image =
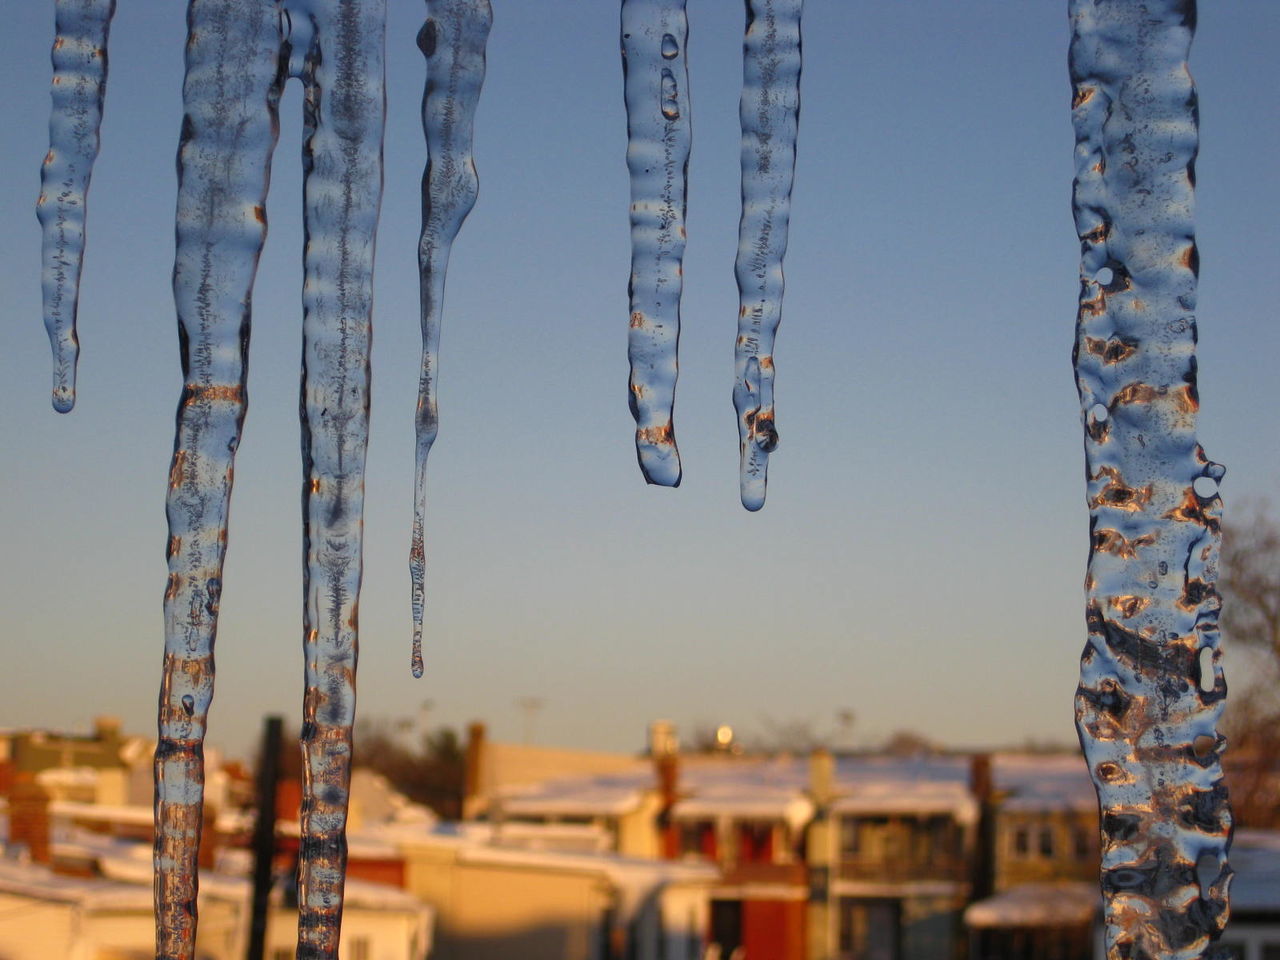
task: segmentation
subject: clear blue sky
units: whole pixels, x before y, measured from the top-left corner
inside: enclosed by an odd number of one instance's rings
[[[646,488],[635,465],[626,400],[627,182],[616,3],[611,0],[497,0],[476,140],[481,196],[454,250],[446,304],[439,440],[431,457],[426,679],[412,681],[407,567],[418,346],[416,247],[422,145],[417,115],[424,66],[414,43],[423,5],[390,0],[387,183],[379,250],[359,708],[363,715],[413,714],[430,698],[433,723],[485,718],[497,737],[521,736],[520,696],[542,696],[539,742],[636,749],[651,718],[764,730],[766,717],[832,729],[836,710],[854,709],[860,743],[908,726],[950,744],[1072,738],[1071,701],[1084,634],[1082,585],[1087,539],[1081,434],[1070,363],[1078,255],[1069,208],[1072,162],[1065,3],[1052,0],[861,2],[810,0],[806,14],[800,150],[776,385],[781,446],[771,461],[769,503],[755,516],[738,506],[732,385],[742,3],[690,0],[694,137],[677,427],[686,474],[679,490]],[[50,410],[48,348],[40,317],[35,199],[47,135],[51,3],[12,3],[0,35],[0,224],[4,473],[0,725],[86,726],[95,713],[121,714],[131,730],[152,731],[161,660],[165,480],[180,376],[170,285],[185,11],[176,0],[129,0],[115,17],[103,144],[90,195],[78,408],[65,418]],[[1227,464],[1227,503],[1277,490],[1280,202],[1280,5],[1266,0],[1204,2],[1191,66],[1200,86],[1201,437],[1211,458]],[[263,712],[301,713],[300,482],[296,394],[300,343],[300,93],[295,83],[286,95],[269,209],[271,229],[256,292],[248,420],[237,468],[210,740],[239,752],[253,742]]]

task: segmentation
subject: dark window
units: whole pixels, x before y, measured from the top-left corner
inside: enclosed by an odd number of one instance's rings
[[[717,855],[716,832],[714,823],[707,821],[690,821],[681,823],[679,828],[680,852],[683,856],[699,857],[715,861]]]
[[[720,956],[727,959],[742,943],[742,924],[743,906],[741,900],[712,900],[711,905],[711,922],[712,942],[720,945]]]
[[[1041,857],[1052,858],[1054,855],[1054,832],[1052,827],[1041,827],[1039,834],[1039,844],[1038,851]]]
[[[1093,842],[1093,834],[1087,828],[1076,828],[1074,832],[1074,843],[1075,857],[1080,860],[1092,860],[1096,855]]]
[[[862,900],[845,898],[840,901],[839,921],[839,938],[840,960],[901,960],[900,944],[901,906],[900,901],[887,899],[870,899]]]
[[[1261,960],[1280,960],[1280,943],[1263,943],[1262,950]]]
[[[1017,856],[1022,857],[1028,856],[1030,851],[1030,845],[1029,832],[1028,828],[1020,827],[1014,831],[1013,841],[1014,851]]]
[[[773,826],[767,822],[743,822],[738,825],[738,858],[741,863],[769,863],[773,861]]]

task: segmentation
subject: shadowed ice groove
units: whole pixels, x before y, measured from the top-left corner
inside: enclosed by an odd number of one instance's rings
[[[76,372],[79,351],[76,324],[85,239],[86,201],[93,165],[98,153],[108,65],[107,44],[116,0],[55,0],[56,33],[51,55],[53,70],[49,149],[43,161],[37,215],[42,228],[42,286],[44,322],[50,341],[53,359],[52,405],[60,413],[69,412],[75,404]]]
[[[158,958],[192,960],[195,951],[197,873],[196,862],[203,812],[203,742],[214,683],[214,652],[234,460],[246,408],[246,370],[253,282],[266,231],[265,203],[271,156],[277,137],[279,22],[277,5],[256,0],[190,0],[183,119],[178,157],[177,246],[173,283],[184,375],[167,496],[169,578],[164,600],[165,649],[155,761],[156,790],[155,883]]]
[[[1217,575],[1221,504],[1216,488],[1225,470],[1207,459],[1195,436],[1198,405],[1195,356],[1197,260],[1193,216],[1194,165],[1198,144],[1196,92],[1186,64],[1196,18],[1194,0],[1071,0],[1071,71],[1077,166],[1072,207],[1083,254],[1075,358],[1085,437],[1091,541],[1086,587],[1088,636],[1076,700],[1077,727],[1102,811],[1102,888],[1106,910],[1106,949],[1109,960],[1131,957],[1210,958],[1228,915],[1230,814],[1220,760],[1224,740],[1217,730],[1227,691],[1220,664]],[[1201,885],[1196,865],[1205,856],[1216,863],[1215,876]]]
[[[369,367],[375,238],[382,193],[385,110],[385,0],[288,0],[292,23],[309,26],[301,77],[304,87],[304,323],[302,407],[305,683],[302,740],[304,770],[299,877],[298,959],[337,960],[347,853],[345,840],[358,648],[358,603],[362,572],[363,499],[369,411]]]
[[[419,246],[420,310],[423,346],[416,423],[415,507],[410,556],[411,595],[414,630],[411,662],[414,677],[423,675],[422,637],[425,599],[425,541],[426,471],[428,456],[438,432],[437,388],[436,384],[446,273],[452,243],[477,198],[478,180],[472,152],[473,124],[484,78],[486,41],[492,24],[490,0],[427,0],[427,19],[417,39],[427,62],[427,76],[421,112],[428,155],[422,185],[423,223]]]
[[[740,495],[743,506],[752,511],[762,508],[766,494],[768,458],[779,442],[774,417],[774,342],[780,321],[784,285],[783,262],[787,246],[799,108],[801,60],[800,21],[804,0],[748,0],[744,60],[744,84],[740,103],[742,192],[742,208],[735,270],[740,299],[733,399],[738,421],[740,444]]]
[[[636,422],[636,447],[639,463],[647,482],[678,487],[682,474],[673,428],[682,281],[682,260],[685,247],[686,179],[691,140],[687,63],[687,23],[684,0],[621,0],[621,39],[628,135],[627,159],[631,185],[631,242],[629,357],[631,367],[629,405]]]

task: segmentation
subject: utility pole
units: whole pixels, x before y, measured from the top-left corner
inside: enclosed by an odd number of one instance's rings
[[[257,813],[252,843],[254,854],[253,885],[250,932],[246,960],[263,960],[264,956],[269,898],[273,879],[273,866],[275,847],[276,795],[277,790],[283,721],[279,715],[265,717],[262,744],[259,758],[257,784]]]

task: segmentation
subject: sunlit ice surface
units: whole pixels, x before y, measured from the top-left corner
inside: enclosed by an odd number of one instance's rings
[[[733,400],[738,420],[740,455],[740,498],[747,510],[761,509],[766,495],[768,458],[779,442],[774,413],[774,344],[781,317],[784,282],[783,263],[787,245],[795,164],[801,64],[801,16],[804,0],[753,0],[747,4],[747,26],[744,47],[744,83],[740,107],[742,188],[742,211],[735,271],[739,294],[739,307]]]
[[[1193,223],[1194,167],[1198,144],[1196,92],[1186,64],[1195,24],[1195,0],[1172,0],[1138,5],[1110,0],[1072,0],[1070,61],[1076,141],[1075,220],[1082,251],[1075,362],[1084,425],[1091,535],[1087,588],[1088,637],[1077,698],[1077,728],[1103,810],[1102,886],[1106,907],[1108,956],[1208,957],[1228,917],[1230,811],[1219,758],[1225,740],[1217,731],[1226,691],[1219,659],[1217,572],[1221,508],[1217,485],[1225,470],[1208,459],[1196,439],[1196,288],[1199,263]]]
[[[265,201],[281,91],[288,75],[304,83],[304,250],[302,424],[304,551],[303,855],[299,864],[299,957],[337,957],[346,853],[344,833],[350,766],[362,553],[364,473],[368,428],[373,253],[382,187],[384,1],[297,0],[282,8],[240,0],[191,0],[182,134],[179,156],[178,244],[174,274],[184,378],[167,499],[169,576],[165,597],[166,644],[156,760],[157,956],[187,959],[194,956],[198,875],[195,864],[203,805],[203,742],[214,677],[213,659],[234,461],[246,410],[246,378],[252,287],[266,231]]]
[[[627,159],[631,188],[631,257],[628,355],[630,360],[629,405],[636,424],[635,440],[638,462],[648,483],[678,487],[682,476],[673,423],[686,229],[685,223],[688,164],[691,146],[690,99],[687,60],[688,27],[684,0],[623,0],[621,7],[621,36],[628,143]]]

